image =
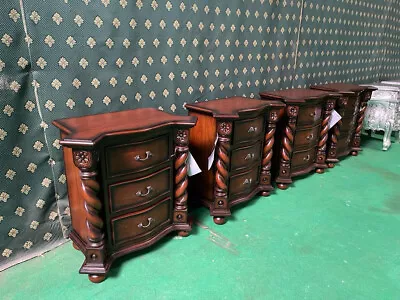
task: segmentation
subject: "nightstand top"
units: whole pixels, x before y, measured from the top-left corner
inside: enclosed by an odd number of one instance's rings
[[[165,127],[171,125],[180,125],[190,127],[196,125],[196,118],[191,116],[182,116],[166,113],[154,108],[141,108],[131,110],[91,115],[79,117],[61,119],[51,122],[66,135],[60,143],[65,146],[71,146],[75,145],[84,146],[93,146],[100,141],[103,137],[108,136],[146,132],[155,129]]]
[[[369,86],[362,86],[354,84],[340,83],[331,83],[329,84],[321,85],[317,85],[310,87],[313,89],[342,93],[347,93],[352,94],[356,93],[357,94],[366,90],[372,91],[377,89]]]
[[[222,99],[206,101],[192,104],[186,104],[186,107],[189,111],[200,112],[211,115],[216,118],[220,117],[229,118],[239,118],[239,115],[246,114],[250,114],[258,111],[262,111],[271,107],[283,108],[285,104],[279,101],[269,101],[249,98],[241,97],[231,97]]]
[[[261,92],[260,95],[262,98],[279,100],[283,101],[287,103],[303,103],[309,101],[326,98],[332,96],[341,96],[331,92],[308,89],[296,88],[298,89],[290,89],[286,90],[274,91],[268,92],[270,91]]]

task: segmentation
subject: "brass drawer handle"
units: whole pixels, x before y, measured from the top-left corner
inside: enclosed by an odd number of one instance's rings
[[[305,138],[308,140],[309,140],[313,139],[314,135],[312,134],[309,135]]]
[[[310,155],[308,155],[302,159],[305,161],[309,161],[310,159]]]
[[[311,115],[309,116],[313,117],[317,114],[316,113],[315,111],[309,114]]]
[[[147,219],[148,223],[147,225],[143,225],[143,223],[139,223],[137,226],[139,227],[137,228],[148,228],[155,219],[154,219],[150,217],[148,218]]]
[[[146,193],[142,193],[142,191],[138,191],[136,192],[136,196],[144,197],[150,194],[153,190],[154,189],[150,186],[147,186],[147,191]]]
[[[255,155],[254,153],[248,153],[244,159],[246,160],[253,159],[254,159]]]
[[[251,126],[248,130],[248,133],[256,132],[258,128],[256,127]]]
[[[243,185],[251,184],[252,180],[251,178],[249,179],[245,179],[243,183]]]
[[[153,155],[150,151],[146,151],[146,156],[145,158],[141,158],[140,155],[136,155],[135,158],[136,161],[145,161],[152,157]]]

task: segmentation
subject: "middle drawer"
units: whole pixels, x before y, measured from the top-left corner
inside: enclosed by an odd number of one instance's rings
[[[296,130],[294,141],[294,149],[298,149],[298,147],[304,147],[308,148],[312,147],[316,145],[318,140],[320,129],[320,125],[318,125],[312,128],[302,129],[300,129]]]
[[[244,168],[248,167],[254,163],[255,162],[260,161],[261,153],[261,143],[260,141],[255,144],[254,144],[244,147],[239,148],[232,151],[231,158],[231,171],[233,171]]]
[[[109,185],[109,200],[111,212],[117,212],[132,207],[148,203],[157,197],[169,191],[170,191],[170,178],[172,178],[171,169],[169,168],[165,168],[148,176],[136,179]]]

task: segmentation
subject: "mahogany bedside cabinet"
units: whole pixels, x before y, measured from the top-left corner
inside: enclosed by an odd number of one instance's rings
[[[81,250],[86,257],[79,273],[88,274],[90,281],[97,283],[103,281],[114,259],[131,252],[148,247],[175,229],[182,236],[186,236],[191,229],[187,216],[187,167],[189,128],[195,125],[197,119],[192,116],[176,116],[151,108],[139,109],[57,120],[52,123],[60,129],[63,149],[73,230],[70,235],[75,248]]]
[[[338,93],[342,95],[341,96],[336,103],[335,109],[342,118],[342,119],[333,126],[329,132],[329,140],[327,154],[327,159],[328,167],[333,168],[338,161],[339,157],[350,155],[356,156],[361,149],[360,146],[360,141],[364,118],[368,100],[371,98],[371,94],[376,88],[361,86],[352,84],[336,83],[331,84],[312,86],[312,89]]]
[[[273,163],[273,170],[278,189],[287,189],[294,176],[306,174],[316,169],[316,173],[323,173],[327,166],[325,161],[326,155],[326,145],[328,137],[329,124],[332,110],[339,95],[322,91],[318,91],[309,89],[292,89],[280,91],[260,93],[261,97],[268,100],[280,100],[286,103],[285,115],[278,124],[277,141],[275,144],[277,154]]]
[[[277,120],[283,112],[284,104],[278,101],[265,101],[240,97],[229,98],[185,105],[190,115],[199,118],[196,126],[190,129],[190,150],[203,172],[190,178],[190,192],[191,199],[196,198],[209,209],[215,223],[220,225],[225,223],[225,217],[231,215],[231,207],[237,204],[248,201],[259,192],[264,196],[268,196],[272,189],[271,182],[271,161]],[[210,159],[216,159],[209,169],[208,155],[215,153]]]

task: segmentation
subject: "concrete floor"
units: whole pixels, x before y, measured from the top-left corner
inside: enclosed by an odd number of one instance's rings
[[[363,137],[364,150],[359,156],[345,158],[334,168],[322,175],[315,174],[297,179],[291,188],[285,191],[278,190],[268,198],[258,198],[235,210],[232,218],[223,226],[214,225],[205,208],[198,209],[195,214],[197,226],[190,237],[182,239],[171,235],[149,250],[127,256],[117,261],[105,282],[96,285],[89,282],[86,275],[77,274],[84,257],[68,243],[44,255],[14,267],[0,274],[0,299],[226,299],[400,299],[400,235],[399,231],[400,211],[400,144],[395,144],[386,152],[381,151],[381,141]]]

